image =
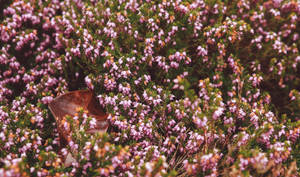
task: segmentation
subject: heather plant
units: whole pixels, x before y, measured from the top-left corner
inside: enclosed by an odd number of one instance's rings
[[[138,1],[116,0],[112,1],[98,0],[16,0],[6,2],[1,10],[0,45],[0,176],[260,176],[298,176],[300,163],[300,90],[300,67],[299,40],[300,4],[296,1],[274,0],[264,1],[176,0]],[[86,130],[95,123],[94,117],[89,117],[81,108],[75,117],[65,116],[66,129],[71,132],[70,137],[71,141],[64,147],[61,143],[55,120],[47,106],[56,96],[66,92],[80,89],[90,89],[96,94],[100,104],[108,115],[109,127],[106,133],[87,134]],[[64,157],[69,153],[76,159],[69,167],[64,164]]]

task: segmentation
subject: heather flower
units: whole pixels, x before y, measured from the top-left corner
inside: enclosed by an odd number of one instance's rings
[[[289,176],[299,173],[299,122],[300,118],[299,105],[300,101],[298,72],[300,59],[298,41],[299,4],[292,1],[272,0],[265,2],[253,2],[246,0],[231,2],[188,1],[184,0],[150,2],[146,1],[51,0],[30,2],[22,0],[4,2],[1,7],[0,46],[0,176],[166,176],[221,176]],[[86,134],[89,128],[97,125],[95,119],[80,111],[74,117],[65,117],[63,125],[70,133],[70,142],[64,143],[60,140],[55,121],[47,106],[55,97],[68,91],[87,88],[94,92],[101,106],[108,115],[109,127],[107,133]],[[67,167],[64,163],[66,157],[69,161]]]

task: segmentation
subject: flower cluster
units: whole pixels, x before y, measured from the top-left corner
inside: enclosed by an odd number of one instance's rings
[[[299,2],[278,0],[260,1],[244,0],[240,1],[172,0],[141,1],[59,0],[17,0],[7,2],[1,7],[0,24],[0,176],[192,176],[296,176],[300,171],[300,79],[299,75],[300,65],[299,39],[300,7]],[[70,131],[68,144],[64,146],[57,130],[56,123],[47,106],[56,96],[66,92],[85,88],[92,90],[108,115],[109,127],[107,133],[86,134],[87,128],[95,125],[95,120],[80,110],[75,117],[66,116],[64,120],[65,129]],[[75,159],[68,167],[64,162],[69,154]]]

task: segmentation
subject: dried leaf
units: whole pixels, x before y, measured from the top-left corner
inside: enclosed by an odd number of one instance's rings
[[[64,117],[68,115],[74,117],[77,112],[80,107],[81,107],[86,111],[87,111],[89,116],[95,117],[97,121],[97,125],[94,129],[90,129],[86,132],[90,133],[101,132],[106,132],[107,128],[108,128],[107,115],[104,113],[92,92],[88,90],[78,90],[76,91],[69,92],[67,93],[59,96],[52,101],[48,106],[54,116],[57,123],[58,129],[60,136],[63,141],[69,141],[68,137],[70,137],[70,132],[64,129],[63,123],[62,121]]]

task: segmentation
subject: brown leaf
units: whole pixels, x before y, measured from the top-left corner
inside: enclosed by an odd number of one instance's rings
[[[70,131],[65,130],[63,124],[63,118],[68,115],[72,117],[77,113],[78,109],[78,108],[82,107],[85,111],[87,111],[89,116],[93,117],[97,120],[97,124],[95,128],[94,129],[90,129],[86,132],[90,133],[101,132],[106,132],[106,131],[108,127],[107,117],[108,115],[104,113],[94,95],[91,91],[87,90],[78,90],[76,91],[72,91],[65,94],[59,96],[52,101],[48,106],[53,115],[54,116],[57,123],[58,130],[63,143],[70,141]]]

